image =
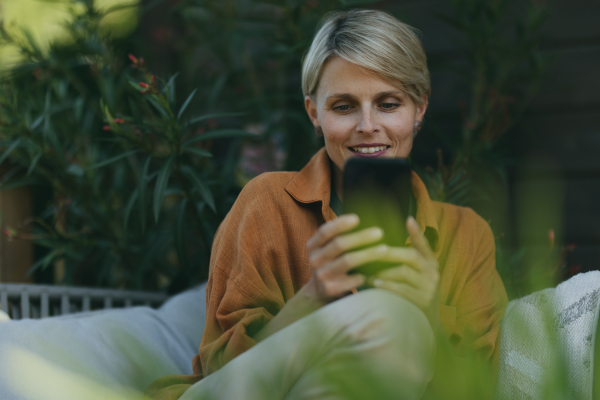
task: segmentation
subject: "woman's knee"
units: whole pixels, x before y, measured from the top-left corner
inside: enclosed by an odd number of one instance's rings
[[[371,341],[385,340],[390,346],[399,347],[404,347],[409,344],[422,349],[435,348],[435,337],[426,316],[417,306],[405,299],[388,291],[377,289],[368,289],[347,297],[333,304],[327,315],[333,324],[335,320],[339,320],[338,325],[343,326],[348,335]]]
[[[395,294],[385,290],[379,289],[368,289],[348,297],[348,306],[359,313],[364,313],[374,318],[379,319],[390,325],[390,329],[397,325],[403,327],[407,326],[406,322],[411,321],[411,327],[418,329],[431,329],[426,316],[419,308],[409,301]]]
[[[435,337],[425,314],[415,305],[403,298],[390,292],[379,289],[369,289],[343,299],[327,314],[331,319],[331,325],[337,325],[341,327],[340,335],[336,335],[347,351],[349,359],[355,358],[362,361],[355,363],[363,366],[377,374],[387,377],[389,372],[394,378],[394,382],[404,385],[419,387],[418,392],[429,382],[433,373],[432,367],[436,348]],[[343,321],[340,325],[336,320]]]

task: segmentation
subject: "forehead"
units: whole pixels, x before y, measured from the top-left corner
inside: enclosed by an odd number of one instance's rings
[[[384,92],[396,91],[400,89],[389,82],[379,75],[367,69],[357,65],[339,57],[337,57],[328,61],[323,69],[317,90],[317,97],[323,99],[336,93],[348,93],[358,96]]]

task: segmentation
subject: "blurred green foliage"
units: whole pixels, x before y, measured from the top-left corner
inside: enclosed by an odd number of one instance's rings
[[[231,168],[216,169],[209,146],[223,138],[256,136],[238,129],[209,129],[224,117],[237,118],[233,113],[194,114],[188,106],[196,91],[190,91],[178,99],[175,94],[176,74],[165,80],[156,77],[147,70],[143,59],[127,55],[109,35],[100,35],[98,27],[105,15],[88,6],[84,12],[77,13],[69,27],[74,42],[52,48],[46,56],[33,39],[22,44],[5,32],[3,41],[20,47],[28,61],[4,76],[0,85],[1,140],[4,151],[1,160],[9,159],[9,167],[2,177],[2,189],[26,185],[36,185],[47,188],[48,200],[41,212],[23,223],[32,227],[32,233],[9,232],[10,235],[32,240],[49,251],[33,265],[32,270],[60,265],[64,268],[64,283],[84,285],[180,290],[206,277],[211,243],[216,229],[239,192]]]
[[[447,115],[431,113],[427,116],[424,133],[436,137],[440,146],[437,150],[437,166],[423,165],[417,158],[412,162],[423,178],[433,199],[472,208],[489,221],[496,236],[497,266],[511,298],[557,284],[563,276],[565,249],[555,246],[554,239],[545,244],[545,249],[536,260],[524,256],[527,251],[516,239],[522,226],[514,226],[515,216],[511,214],[510,172],[515,170],[521,150],[518,146],[522,141],[514,127],[526,113],[542,81],[549,61],[543,57],[540,49],[543,39],[542,29],[550,14],[550,9],[546,2],[502,0],[484,2],[469,0],[449,0],[449,11],[436,13],[437,19],[453,28],[458,35],[459,57],[430,61],[432,72],[441,71],[450,72],[459,79],[461,86],[467,90],[465,97],[458,97],[456,113],[461,119],[460,127],[453,132],[448,132],[441,127]],[[543,203],[527,200],[525,215]],[[554,223],[559,216],[554,213],[547,216]]]
[[[8,231],[9,235],[29,239],[48,249],[33,268],[65,265],[64,283],[178,291],[206,277],[212,237],[245,181],[267,170],[299,170],[322,144],[305,114],[300,84],[301,60],[325,12],[356,7],[393,8],[387,1],[315,1],[189,0],[119,1],[65,0],[74,10],[62,35],[70,38],[41,47],[37,38],[4,25],[0,48],[19,49],[20,66],[4,72],[0,87],[0,147],[9,166],[2,178],[1,189],[24,185],[36,185],[36,203],[44,205],[25,225],[34,228],[30,235],[26,229]],[[508,286],[516,288],[530,276],[522,271],[523,249],[514,249],[508,213],[508,168],[515,163],[515,139],[512,128],[526,110],[542,78],[546,63],[539,53],[540,31],[549,9],[541,2],[449,0],[437,20],[455,28],[459,43],[457,56],[447,60],[430,60],[431,71],[455,72],[469,93],[455,111],[462,119],[454,133],[442,129],[445,114],[428,113],[422,134],[436,139],[417,151],[428,157],[413,156],[412,163],[428,186],[432,198],[471,207],[490,220],[498,239],[498,268]],[[111,29],[103,28],[114,13],[134,10],[139,25],[131,35],[123,35],[114,17]],[[561,249],[557,246],[549,250],[549,264],[560,265]],[[129,52],[139,57],[132,61],[127,57]],[[132,19],[120,22],[130,28]],[[138,82],[150,85],[146,91]]]

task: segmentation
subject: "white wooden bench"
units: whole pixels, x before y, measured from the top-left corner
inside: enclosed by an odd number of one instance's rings
[[[170,297],[164,293],[89,288],[25,284],[0,284],[0,309],[6,313],[14,320],[30,318],[43,318],[47,317],[101,309],[122,308],[143,305],[158,307]]]

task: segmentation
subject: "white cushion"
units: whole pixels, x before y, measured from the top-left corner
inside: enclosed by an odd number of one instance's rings
[[[37,356],[46,361],[58,371],[66,371],[122,394],[129,393],[131,389],[141,392],[155,379],[168,374],[192,374],[191,360],[198,350],[204,328],[205,318],[205,284],[171,298],[158,311],[147,307],[137,307],[125,309],[104,310],[36,320],[16,320],[0,324],[0,391],[2,400],[23,400],[36,397],[35,393],[44,393],[43,399],[65,398],[66,388],[56,388],[64,393],[49,393],[54,389],[47,387],[52,385],[42,368],[34,362]]]
[[[571,400],[592,400],[594,346],[600,307],[600,271],[594,271],[577,275],[553,288],[540,291],[509,303],[502,324],[500,343],[500,358],[498,378],[495,396],[495,400],[507,400],[520,399],[543,400],[548,398],[548,390],[555,394],[560,389],[562,393],[559,397]]]

